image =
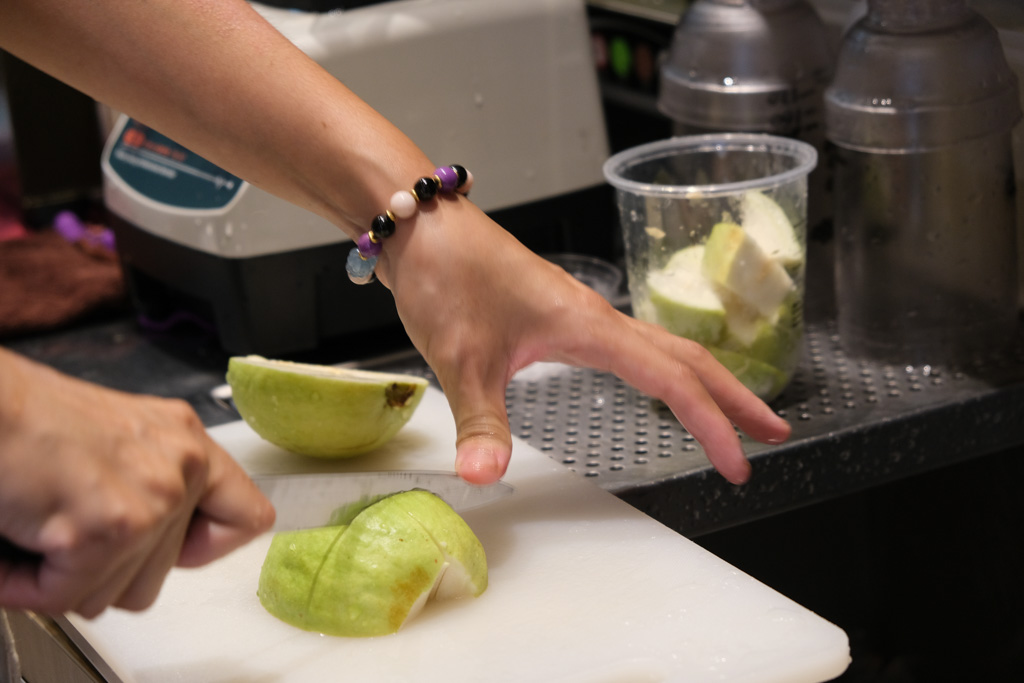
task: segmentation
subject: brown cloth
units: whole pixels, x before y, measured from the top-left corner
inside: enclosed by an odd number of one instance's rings
[[[31,233],[20,239],[0,241],[0,337],[54,329],[78,320],[91,313],[124,307],[126,303],[125,288],[120,268],[113,253],[85,242],[71,243],[52,230]]]

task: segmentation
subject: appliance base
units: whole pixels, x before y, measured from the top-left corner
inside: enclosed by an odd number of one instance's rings
[[[347,241],[246,258],[227,258],[201,251],[156,235],[111,213],[108,219],[116,237],[127,287],[140,316],[160,322],[182,312],[213,326],[224,349],[233,354],[281,355],[317,349],[327,340],[368,332],[404,335],[391,293],[379,283],[361,287],[350,282],[345,271],[345,261],[353,243]],[[489,214],[528,247],[537,252],[576,252],[613,260],[618,250],[612,201],[608,188],[600,186]]]

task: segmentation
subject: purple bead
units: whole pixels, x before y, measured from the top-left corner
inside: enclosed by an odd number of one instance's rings
[[[458,174],[451,166],[435,168],[434,174],[441,180],[441,190],[444,192],[453,192],[458,185]]]
[[[357,241],[358,252],[365,258],[374,257],[380,254],[382,247],[381,242],[375,242],[370,239],[370,233],[368,232],[360,235]]]

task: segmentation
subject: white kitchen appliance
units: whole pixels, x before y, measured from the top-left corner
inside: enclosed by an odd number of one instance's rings
[[[392,0],[344,10],[308,11],[254,4],[257,9],[288,38],[411,137],[436,164],[462,163],[475,174],[472,200],[537,252],[574,251],[610,257],[615,235],[613,213],[600,170],[608,149],[583,0]],[[109,139],[103,154],[104,195],[129,287],[142,314],[159,319],[183,310],[206,319],[216,328],[221,343],[229,352],[276,354],[312,349],[327,339],[398,324],[391,296],[381,285],[359,288],[349,282],[343,264],[351,245],[340,229],[306,211],[255,188],[137,121],[122,117]]]

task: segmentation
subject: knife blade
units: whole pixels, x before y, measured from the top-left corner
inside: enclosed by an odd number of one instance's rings
[[[433,471],[415,471],[398,470],[370,472],[281,474],[277,475],[255,475],[251,478],[274,506],[277,514],[272,531],[296,530],[349,523],[361,511],[373,503],[391,494],[414,489],[423,489],[435,493],[459,513],[494,502],[512,493],[513,487],[503,482],[485,486],[470,484],[453,473]]]

